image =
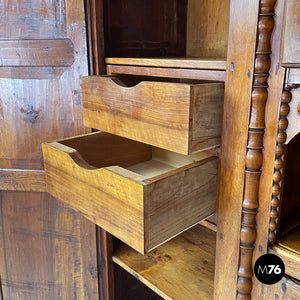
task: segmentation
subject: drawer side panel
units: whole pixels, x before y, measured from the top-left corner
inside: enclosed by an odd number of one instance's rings
[[[45,164],[46,182],[48,192],[74,209],[81,212],[90,220],[104,229],[122,240],[134,248],[140,251],[144,250],[143,239],[143,185],[136,182],[140,178],[134,179],[127,178],[112,171],[115,167],[96,169],[86,169],[77,165],[67,153],[54,148],[47,144],[43,144],[43,152]]]
[[[215,207],[217,183],[218,160],[215,156],[209,159],[205,159],[205,163],[189,168],[183,168],[184,170],[175,174],[157,181],[147,186],[147,191],[148,203],[146,218],[149,229],[148,244],[149,250],[177,235],[187,229],[214,213]]]

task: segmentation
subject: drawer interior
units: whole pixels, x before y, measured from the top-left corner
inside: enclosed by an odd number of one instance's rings
[[[154,177],[165,173],[185,166],[204,159],[210,157],[211,155],[205,153],[201,153],[201,152],[187,156],[166,150],[154,147],[152,147],[151,155],[151,159],[131,166],[127,167],[127,169],[132,171],[145,177],[146,179]]]
[[[43,144],[47,190],[52,195],[82,213],[93,222],[120,239],[141,253],[147,252],[192,226],[212,214],[215,207],[218,161],[216,157],[200,152],[187,156],[154,147],[128,139],[102,132],[94,133]]]
[[[102,132],[100,132],[63,140],[59,142],[59,143],[77,150],[76,156],[72,155],[77,164],[80,159],[82,166],[82,161],[95,168],[100,168],[112,166],[119,166],[140,175],[145,179],[151,178],[165,174],[179,168],[189,165],[207,158],[211,156],[210,154],[199,152],[187,156],[141,143],[128,139]]]
[[[59,143],[69,147],[77,151],[76,155],[71,157],[77,162],[80,160],[95,168],[102,168],[116,165],[125,168],[151,159],[151,146],[128,139],[102,132],[96,132],[94,133],[70,138],[59,141]]]

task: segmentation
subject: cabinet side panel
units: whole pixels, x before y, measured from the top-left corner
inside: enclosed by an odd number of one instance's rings
[[[186,53],[187,57],[226,57],[227,53],[229,19],[230,1],[226,0],[188,0],[187,27],[187,40]]]
[[[217,248],[215,280],[215,300],[231,299],[235,299],[237,291],[237,271],[239,263],[239,252],[242,208],[242,204],[244,189],[244,179],[250,110],[250,103],[252,87],[252,83],[258,16],[258,12],[260,1],[256,0],[254,1],[231,1],[230,16],[229,41],[229,46],[227,58],[227,72],[225,84],[224,110],[223,115],[221,148],[222,152],[220,158],[217,204],[218,229],[217,232]]]

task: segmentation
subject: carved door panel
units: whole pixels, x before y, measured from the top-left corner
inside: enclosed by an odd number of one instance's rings
[[[41,142],[84,133],[86,130],[83,125],[81,110],[81,100],[80,77],[87,74],[87,56],[85,34],[84,5],[83,0],[0,0],[1,17],[0,22],[0,284],[0,299],[98,299],[95,229],[94,225],[47,194],[45,188]]]

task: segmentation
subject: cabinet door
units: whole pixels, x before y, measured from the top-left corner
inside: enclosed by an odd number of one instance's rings
[[[88,221],[47,194],[45,186],[41,142],[83,133],[85,132],[82,119],[80,77],[87,74],[87,62],[84,19],[84,0],[1,0],[0,39],[0,193],[0,274],[1,281],[0,299],[94,299],[98,298],[95,226]]]

